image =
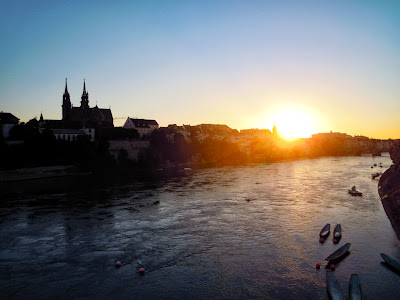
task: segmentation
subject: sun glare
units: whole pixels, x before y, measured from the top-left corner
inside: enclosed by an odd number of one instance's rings
[[[278,131],[280,135],[284,138],[288,140],[293,140],[297,138],[306,138],[310,137],[313,132],[313,119],[312,115],[308,112],[303,110],[292,108],[294,109],[289,108],[279,111],[274,117],[274,121],[276,125]]]

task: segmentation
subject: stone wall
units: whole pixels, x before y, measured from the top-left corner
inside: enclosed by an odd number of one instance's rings
[[[396,143],[392,148],[390,152],[390,156],[393,162],[393,164],[389,169],[384,172],[379,181],[378,191],[381,198],[382,203],[386,213],[396,233],[398,238],[400,239],[400,143]]]
[[[135,140],[109,140],[109,151],[112,156],[116,159],[118,159],[118,156],[121,150],[123,149],[127,151],[129,159],[137,161],[139,157],[139,153],[144,151],[150,146],[150,142],[149,141]]]

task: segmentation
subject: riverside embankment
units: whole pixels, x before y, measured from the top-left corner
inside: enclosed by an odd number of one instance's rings
[[[382,203],[386,213],[396,233],[398,238],[400,239],[400,144],[397,144],[390,152],[390,156],[393,162],[392,166],[384,172],[380,179],[378,188]]]
[[[8,170],[4,171],[0,171],[0,182],[9,182],[29,180],[56,177],[71,176],[85,173],[75,166],[67,165],[69,166],[53,166],[43,167],[27,168]]]

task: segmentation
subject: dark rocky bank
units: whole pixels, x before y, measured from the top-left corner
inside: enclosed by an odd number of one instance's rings
[[[379,181],[378,191],[384,208],[395,231],[399,240],[400,240],[400,143],[399,143],[393,147],[390,152],[390,156],[393,162],[393,165],[389,169],[384,172]]]

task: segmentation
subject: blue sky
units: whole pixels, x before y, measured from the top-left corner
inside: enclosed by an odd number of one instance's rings
[[[42,113],[47,119],[60,119],[62,95],[66,77],[73,105],[78,107],[85,77],[91,106],[111,107],[117,126],[129,117],[156,119],[160,125],[213,123],[224,124],[236,129],[259,128],[272,128],[274,121],[279,128],[298,128],[298,136],[331,130],[380,138],[400,138],[400,1],[249,1],[0,1],[0,110],[13,113],[24,122]]]

